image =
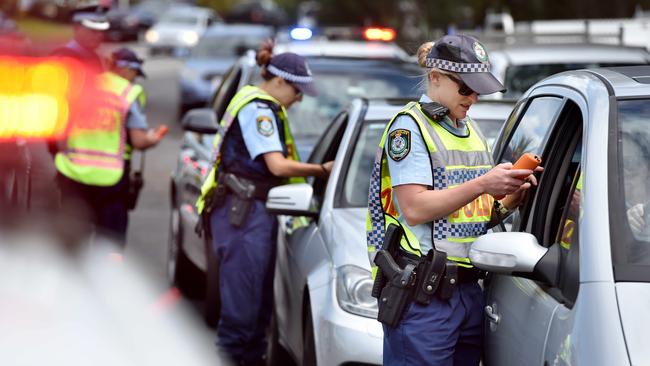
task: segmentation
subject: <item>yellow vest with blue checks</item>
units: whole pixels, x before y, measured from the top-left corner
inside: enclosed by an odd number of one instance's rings
[[[299,157],[289,125],[286,110],[279,101],[258,87],[247,85],[235,94],[229,104],[220,123],[222,131],[216,135],[213,144],[215,155],[214,163],[201,188],[201,194],[196,203],[196,207],[199,214],[203,212],[207,198],[212,195],[217,186],[218,169],[221,159],[221,150],[223,143],[232,124],[236,119],[238,112],[246,105],[254,100],[265,100],[273,103],[279,107],[279,112],[276,114],[280,121],[284,132],[288,155],[288,159],[299,161]],[[303,183],[307,181],[303,178],[299,177],[286,179],[288,183]]]
[[[386,228],[392,223],[402,227],[405,234],[401,241],[401,250],[416,256],[423,256],[419,241],[403,218],[399,218],[394,202],[394,197],[385,150],[384,149],[390,128],[397,117],[401,115],[408,115],[416,122],[429,154],[432,172],[434,190],[452,189],[465,182],[483,175],[493,167],[492,157],[484,138],[471,120],[467,118],[467,126],[469,130],[469,137],[456,137],[438,123],[424,115],[418,102],[410,102],[387,124],[378,148],[371,176],[366,227],[369,256],[374,258],[374,253],[382,247]],[[468,255],[470,246],[478,236],[486,232],[491,216],[494,199],[489,194],[483,194],[467,205],[447,216],[433,221],[431,225],[433,245],[437,250],[446,252],[449,259],[465,267],[472,267]]]

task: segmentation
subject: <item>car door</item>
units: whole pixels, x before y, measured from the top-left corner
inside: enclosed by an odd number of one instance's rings
[[[302,342],[302,323],[301,318],[304,294],[303,292],[308,274],[306,270],[312,266],[306,259],[315,261],[320,259],[325,248],[322,244],[322,239],[318,235],[318,221],[314,218],[279,216],[278,221],[279,230],[276,265],[275,295],[275,306],[281,338],[289,340],[288,345],[294,353],[300,355],[300,349]],[[334,159],[348,121],[348,114],[344,112],[336,117],[319,141],[309,159],[310,163],[320,164]],[[329,179],[317,178],[309,178],[309,182],[314,188],[314,204],[318,207],[323,203],[325,188]]]
[[[514,161],[526,151],[541,156],[545,170],[539,179],[539,186],[529,192],[522,206],[510,216],[507,230],[526,232],[534,234],[540,244],[547,247],[556,244],[562,237],[561,228],[568,215],[568,202],[577,181],[580,160],[583,117],[586,106],[583,97],[574,92],[555,87],[548,93],[537,92],[521,105],[521,114],[508,121],[495,151],[495,160],[499,162]],[[563,306],[569,310],[571,305],[560,289],[521,277],[497,275],[489,275],[484,284],[486,289],[485,365],[542,365],[548,333],[552,317]]]

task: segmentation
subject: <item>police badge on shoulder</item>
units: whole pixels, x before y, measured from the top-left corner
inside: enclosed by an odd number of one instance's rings
[[[401,161],[409,154],[411,146],[410,137],[410,131],[405,129],[396,129],[389,134],[389,141],[388,139],[389,146],[388,151],[390,158],[396,161]]]

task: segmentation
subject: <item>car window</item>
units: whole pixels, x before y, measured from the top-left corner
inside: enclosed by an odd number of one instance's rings
[[[228,35],[209,35],[202,37],[197,45],[191,51],[192,57],[200,58],[231,57],[242,55],[247,49],[256,49],[262,41],[270,36],[270,33],[258,33],[254,34]]]
[[[363,124],[356,140],[352,145],[352,151],[345,175],[340,203],[340,207],[367,207],[370,177],[379,142],[388,121],[371,121]]]
[[[603,62],[599,63],[591,62],[580,62],[576,63],[564,63],[542,64],[518,65],[512,65],[506,68],[505,79],[504,83],[507,90],[502,96],[507,99],[516,99],[537,82],[545,78],[554,74],[566,71],[590,68],[623,66],[636,65],[635,63],[609,63]]]
[[[580,219],[582,215],[581,203],[581,195],[584,186],[583,179],[580,169],[578,169],[572,178],[572,183],[571,188],[564,204],[562,218],[557,229],[555,242],[560,244],[561,250],[561,260],[558,286],[564,299],[571,304],[575,303],[579,286],[579,265],[578,256],[580,244],[579,229]],[[579,157],[574,156],[574,160],[579,160]],[[579,145],[578,149],[582,149]]]
[[[335,159],[344,133],[348,123],[348,116],[347,112],[342,112],[328,125],[326,132],[322,135],[311,154],[308,160],[308,162],[316,164],[321,164]],[[329,179],[311,177],[310,180],[314,188],[314,195],[321,202]]]
[[[219,122],[224,114],[229,102],[237,91],[242,72],[240,68],[236,65],[229,69],[225,74],[220,85],[216,91],[212,104],[212,107],[215,111],[217,119]]]
[[[615,173],[618,177],[622,187],[624,199],[615,203],[618,207],[618,217],[623,218],[624,230],[619,230],[612,228],[613,232],[621,232],[622,240],[611,244],[623,247],[614,248],[625,254],[617,258],[618,263],[627,265],[631,264],[646,266],[650,265],[650,122],[650,101],[644,100],[623,100],[618,103],[619,112],[618,117],[618,162]]]
[[[556,116],[562,104],[562,99],[558,97],[545,96],[530,100],[517,125],[512,128],[508,144],[502,149],[501,158],[497,160],[501,163],[510,162],[514,164],[524,153],[530,153],[541,156],[544,143],[547,139]],[[517,209],[504,221],[507,227],[514,227],[514,230],[518,230],[520,222],[520,209]]]

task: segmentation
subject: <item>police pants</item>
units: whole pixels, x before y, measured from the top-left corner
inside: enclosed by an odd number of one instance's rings
[[[65,218],[71,220],[70,224],[77,226],[85,223],[94,224],[97,233],[114,241],[117,245],[124,247],[126,240],[126,234],[128,222],[128,209],[126,205],[125,195],[128,191],[128,175],[124,173],[119,182],[112,186],[104,187],[83,184],[70,179],[60,173],[57,173],[57,182],[61,192],[61,204]]]
[[[232,202],[232,195],[228,194],[223,205],[211,213],[211,226],[213,241],[213,248],[220,259],[220,287],[221,311],[217,334],[217,345],[221,351],[229,355],[235,362],[257,363],[264,357],[266,350],[266,330],[269,324],[273,303],[273,279],[275,263],[277,231],[277,219],[267,212],[264,201],[255,200],[244,224],[239,227],[234,227],[229,223],[228,215]]]
[[[398,327],[390,328],[384,325],[383,364],[387,366],[405,366],[409,365],[428,366],[478,366],[482,351],[482,342],[484,298],[480,287],[477,282],[460,283],[453,293],[450,299],[444,301],[435,296],[430,305],[421,305],[413,302],[408,306]]]

